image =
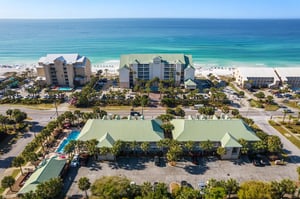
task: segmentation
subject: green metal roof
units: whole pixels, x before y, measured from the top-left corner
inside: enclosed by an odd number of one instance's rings
[[[191,120],[175,119],[170,122],[174,125],[173,138],[179,141],[204,141],[209,140],[219,142],[217,141],[221,141],[225,134],[229,132],[232,137],[237,140],[242,138],[248,141],[259,141],[259,139],[254,133],[243,121],[238,119],[226,120]]]
[[[157,57],[160,57],[162,60],[163,61],[170,63],[175,63],[179,62],[186,65],[186,68],[189,64],[191,68],[192,66],[192,57],[191,55],[179,54],[128,54],[124,55],[121,55],[120,62],[120,68],[127,67],[131,64],[135,63],[146,64],[153,63],[153,59]]]
[[[40,165],[32,174],[18,193],[19,194],[24,194],[31,191],[35,191],[37,185],[41,183],[50,180],[48,179],[59,177],[60,174],[64,167],[66,163],[66,159],[58,159],[57,157],[53,157],[45,161],[40,164]]]
[[[109,120],[93,119],[89,119],[81,131],[80,135],[79,135],[78,139],[84,141],[92,139],[97,139],[99,142],[98,146],[108,146],[112,145],[117,140],[128,141],[128,142],[132,141],[143,142],[147,141],[148,142],[156,142],[164,138],[164,134],[162,129],[160,127],[161,121],[159,120]]]
[[[196,86],[197,85],[193,80],[189,79],[183,83],[186,85],[189,86]]]
[[[221,138],[221,143],[222,147],[242,147],[241,143],[240,145],[239,142],[233,137],[232,137],[230,133],[226,133],[222,139]]]
[[[103,137],[99,139],[98,147],[112,147],[114,145],[115,141],[111,136],[109,133],[106,133]]]

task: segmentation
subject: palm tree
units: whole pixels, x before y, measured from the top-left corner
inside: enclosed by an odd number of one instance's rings
[[[170,147],[170,148],[167,153],[167,158],[169,162],[175,162],[172,164],[176,164],[176,162],[178,158],[178,155],[179,157],[182,153],[182,148],[178,142],[173,142]]]
[[[169,122],[167,123],[165,123],[161,125],[162,130],[163,129],[165,137],[168,138],[172,139],[172,129],[173,131],[175,127],[174,126],[174,125]]]
[[[106,147],[100,147],[100,151],[99,149],[100,155],[104,156],[108,154],[110,152],[110,148]]]
[[[287,108],[286,110],[285,108],[283,111],[284,116],[283,114],[283,118],[282,122],[284,123],[286,116],[286,115],[288,112]]]
[[[218,147],[217,150],[217,154],[221,157],[226,154],[226,149],[223,147]]]
[[[13,112],[13,110],[12,109],[8,109],[6,112],[6,114],[9,116],[10,120]]]
[[[266,141],[261,140],[259,141],[258,141],[254,143],[253,143],[252,147],[255,152],[258,153],[265,152],[267,148],[267,146],[265,142]]]
[[[133,154],[136,154],[136,149],[138,146],[138,144],[135,140],[131,142],[130,145],[131,151],[132,149]]]
[[[289,115],[288,120],[289,118],[289,124],[290,124],[293,117],[292,115]]]
[[[150,143],[148,142],[144,142],[142,143],[141,144],[141,148],[146,155],[150,147]]]
[[[114,144],[112,148],[112,151],[111,152],[116,156],[122,151],[124,146],[124,142],[120,140],[117,140]]]
[[[12,176],[6,176],[2,179],[1,184],[1,186],[4,188],[8,188],[9,186],[11,192],[12,190],[12,186],[14,185],[15,181],[14,177]]]
[[[36,162],[38,160],[38,156],[37,153],[33,152],[27,152],[29,153],[24,153],[24,157],[26,161],[31,162],[31,164],[35,166],[35,169],[37,167]]]
[[[23,171],[22,170],[22,166],[25,162],[24,158],[20,156],[18,156],[14,158],[12,162],[12,166],[17,167],[19,167],[22,175],[24,175]]]
[[[76,141],[74,140],[70,140],[70,142],[66,145],[65,145],[64,149],[64,153],[68,154],[69,155],[74,152],[76,145]]]
[[[168,148],[170,146],[171,140],[167,138],[163,139],[162,139],[157,142],[157,146],[160,147],[162,152],[164,152],[164,148]]]
[[[237,193],[237,192],[239,188],[239,183],[234,179],[230,178],[230,179],[226,181],[225,186],[226,191],[228,195],[228,198],[232,197],[231,196],[231,194]]]
[[[93,156],[93,158],[96,158],[97,152],[98,151],[97,146],[99,142],[99,141],[95,139],[92,139],[87,141],[86,140],[85,145],[88,151],[89,155]]]
[[[241,139],[238,140],[238,142],[242,145],[241,149],[241,153],[243,154],[247,154],[249,150],[249,144],[246,140],[241,138]]]
[[[164,93],[164,86],[162,81],[159,81],[159,88],[160,96],[160,100],[162,97],[162,93]]]
[[[78,184],[78,188],[83,191],[85,192],[86,198],[88,198],[87,190],[90,188],[91,184],[88,178],[87,177],[83,177],[79,179]]]
[[[77,118],[77,122],[78,124],[81,122],[79,122],[82,115],[81,111],[79,110],[75,110],[74,112],[74,116],[75,114]]]
[[[141,186],[141,192],[142,196],[147,196],[151,193],[153,192],[153,187],[151,183],[149,182],[144,182]]]
[[[2,129],[3,127],[6,131],[7,130],[6,125],[8,118],[5,116],[1,114],[0,115],[0,122],[2,126]]]
[[[188,152],[191,153],[191,152],[194,148],[195,142],[193,141],[189,141],[184,144],[184,145]]]
[[[204,141],[200,143],[200,146],[203,152],[210,152],[213,148],[214,147],[213,143],[209,140],[205,141]]]

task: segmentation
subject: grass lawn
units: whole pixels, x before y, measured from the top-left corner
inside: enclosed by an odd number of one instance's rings
[[[16,177],[20,172],[20,170],[19,169],[15,169],[12,173],[12,175],[15,179]]]
[[[6,105],[12,108],[16,108],[23,107],[32,109],[41,110],[48,110],[54,108],[54,104],[34,104],[30,105],[26,104],[3,104],[1,105]]]
[[[270,120],[269,123],[272,127],[273,127],[284,136],[296,146],[300,149],[300,140],[299,140],[292,135],[291,134],[291,133],[287,131],[279,124],[274,122],[275,121]]]
[[[2,195],[2,193],[6,190],[4,188],[0,187],[0,195]]]
[[[286,103],[284,103],[288,106],[294,108],[300,109],[300,107],[296,104],[298,103],[294,101],[290,101]]]
[[[279,109],[279,106],[277,105],[265,105],[265,111],[275,111]]]
[[[265,106],[260,102],[252,99],[250,102],[250,106],[253,107],[258,108],[262,108]]]
[[[33,109],[42,110],[48,110],[54,108],[55,108],[53,104],[36,104],[34,105],[21,105],[21,106]]]
[[[239,93],[239,91],[235,86],[234,84],[230,83],[229,85],[232,89],[238,93]]]

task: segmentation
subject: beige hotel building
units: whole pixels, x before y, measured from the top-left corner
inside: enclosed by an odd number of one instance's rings
[[[64,86],[69,87],[81,86],[85,84],[90,81],[91,73],[91,64],[90,60],[86,57],[78,54],[48,54],[44,57],[41,57],[38,63],[37,70],[37,74],[38,78],[44,78],[47,85]]]

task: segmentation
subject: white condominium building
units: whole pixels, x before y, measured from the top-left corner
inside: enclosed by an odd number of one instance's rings
[[[132,88],[137,80],[150,80],[157,77],[161,80],[165,80],[174,79],[176,85],[182,84],[188,79],[194,80],[195,69],[192,65],[192,55],[176,54],[129,54],[121,56],[119,73],[120,87],[125,88]]]
[[[90,61],[87,57],[76,54],[47,54],[47,56],[40,58],[37,69],[37,73],[39,77],[45,77],[47,85],[64,86],[71,87],[83,85],[90,81],[91,71],[91,65]]]
[[[262,87],[274,88],[278,87],[280,83],[280,80],[273,68],[269,68],[265,67],[264,68],[258,67],[239,67],[241,68],[237,68],[234,72],[234,76],[238,85],[241,87],[250,88],[252,87],[257,88],[264,88]]]
[[[278,76],[279,76],[282,83],[283,84],[287,84],[292,88],[300,88],[300,68],[298,67],[284,67],[280,68],[275,68],[275,70]]]

